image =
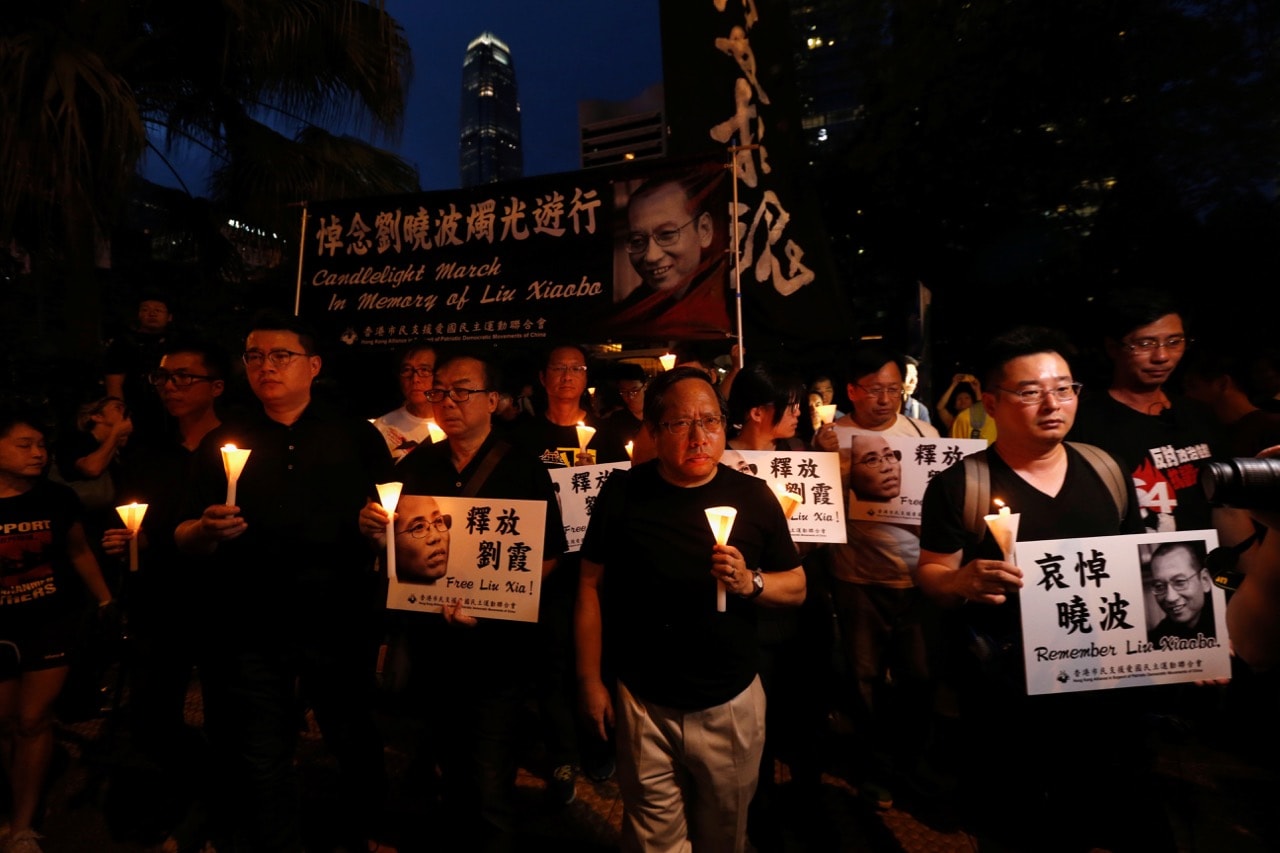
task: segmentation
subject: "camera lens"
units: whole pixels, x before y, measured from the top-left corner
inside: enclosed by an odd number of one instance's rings
[[[1210,462],[1203,467],[1200,473],[1200,481],[1209,503],[1244,508],[1267,508],[1280,506],[1280,459],[1235,458],[1230,460]]]

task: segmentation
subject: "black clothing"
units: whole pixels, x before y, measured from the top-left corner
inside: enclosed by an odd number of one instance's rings
[[[548,467],[573,467],[576,463],[579,444],[576,426],[563,426],[552,423],[543,415],[518,419],[511,434],[511,441],[519,449],[538,458]],[[629,460],[624,446],[625,439],[619,440],[617,434],[604,429],[596,418],[589,411],[583,424],[597,429],[586,449],[596,452],[595,464]]]

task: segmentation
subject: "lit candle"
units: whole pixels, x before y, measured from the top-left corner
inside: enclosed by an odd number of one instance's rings
[[[446,435],[442,428],[432,419],[427,419],[427,427],[430,439],[433,444],[441,441],[445,439]]]
[[[379,495],[379,501],[391,517],[387,522],[386,539],[386,565],[388,577],[392,580],[396,579],[395,557],[394,522],[394,512],[400,496],[403,485],[401,482],[375,484]]]
[[[737,508],[726,506],[718,506],[704,509],[710,527],[717,544],[723,546],[727,544],[736,516]],[[727,605],[727,589],[723,581],[717,580],[717,612],[725,612]]]
[[[1007,562],[1016,563],[1015,556],[1016,538],[1021,514],[1013,514],[1008,506],[1001,499],[997,498],[993,501],[998,507],[997,513],[985,515],[984,519],[1000,547]]]
[[[775,493],[786,516],[789,520],[801,501],[798,495],[788,490],[784,484],[780,483],[775,484]]]
[[[115,508],[122,521],[131,532],[129,551],[129,571],[134,572],[138,571],[139,566],[138,543],[138,531],[149,504],[132,503]]]
[[[634,441],[630,440],[625,443],[625,449],[629,460],[633,459]]]
[[[251,452],[249,449],[238,449],[233,443],[222,446],[221,450],[227,481],[226,505],[235,506],[237,481],[244,467]]]
[[[815,407],[819,419],[820,425],[824,425],[832,423],[835,419],[836,407],[834,404],[828,404],[824,405],[819,405]]]
[[[665,353],[658,358],[664,370],[670,370],[675,366],[677,355],[670,353]]]
[[[587,426],[580,420],[576,427],[577,436],[580,450],[585,452],[596,431],[593,427]]]

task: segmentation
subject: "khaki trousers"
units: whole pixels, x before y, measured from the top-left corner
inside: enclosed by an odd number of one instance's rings
[[[759,676],[741,694],[723,704],[699,711],[681,711],[638,700],[620,682],[618,686],[617,719],[618,780],[624,805],[622,850],[649,853],[740,853],[746,849],[748,807],[756,789],[765,733],[765,695]]]

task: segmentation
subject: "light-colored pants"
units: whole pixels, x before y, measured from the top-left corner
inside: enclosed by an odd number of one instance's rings
[[[622,850],[649,853],[688,853],[740,853],[746,849],[748,807],[756,789],[765,733],[765,694],[758,676],[743,692],[728,702],[699,711],[682,711],[638,700],[619,682],[617,709],[617,773],[624,806]]]

